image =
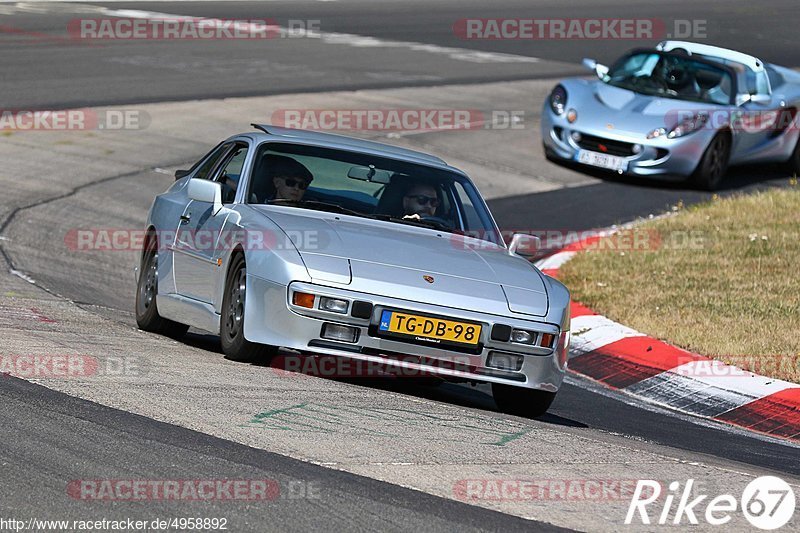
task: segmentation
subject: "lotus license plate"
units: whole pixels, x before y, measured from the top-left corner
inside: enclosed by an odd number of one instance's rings
[[[623,158],[606,154],[584,150],[580,150],[577,158],[578,162],[593,166],[617,171],[626,169],[626,160]]]
[[[481,331],[481,325],[477,324],[419,315],[404,312],[383,310],[378,328],[382,332],[394,334],[433,344],[437,344],[442,342],[472,345],[478,344]]]

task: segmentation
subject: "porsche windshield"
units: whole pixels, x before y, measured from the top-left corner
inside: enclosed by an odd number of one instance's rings
[[[279,205],[339,213],[469,235],[501,245],[502,240],[480,195],[469,180],[456,173],[419,164],[343,150],[282,143],[265,143],[260,146],[255,156],[247,198],[250,203]]]
[[[705,62],[694,60],[688,55],[650,52],[641,52],[625,56],[616,62],[602,79],[606,83],[642,94],[708,103],[725,105],[733,103],[735,93],[735,86],[730,71]]]

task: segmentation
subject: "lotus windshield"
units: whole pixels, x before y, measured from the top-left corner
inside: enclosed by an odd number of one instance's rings
[[[503,246],[501,237],[481,197],[470,180],[457,173],[429,166],[345,150],[281,143],[265,143],[260,146],[256,154],[248,196],[249,203],[279,205],[297,208],[332,212],[468,235]]]
[[[733,103],[735,95],[735,86],[732,75],[728,70],[703,61],[696,60],[687,55],[652,52],[638,52],[623,57],[615,63],[603,78],[604,83],[647,95],[714,104],[727,105]]]

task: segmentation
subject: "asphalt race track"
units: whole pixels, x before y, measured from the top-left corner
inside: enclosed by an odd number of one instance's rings
[[[714,494],[740,491],[753,476],[776,475],[797,487],[800,483],[800,447],[637,402],[576,376],[570,377],[546,416],[531,421],[498,413],[487,388],[448,384],[435,388],[394,380],[340,380],[284,375],[267,366],[225,361],[215,337],[194,330],[180,343],[136,331],[132,314],[136,252],[83,253],[70,250],[65,235],[73,228],[140,228],[153,197],[168,186],[174,169],[187,167],[224,136],[247,129],[250,121],[266,121],[275,109],[399,107],[523,110],[524,128],[467,132],[358,132],[354,134],[434,153],[473,176],[502,229],[578,230],[607,227],[710,198],[679,183],[631,180],[554,165],[542,157],[537,120],[544,98],[559,76],[587,74],[578,63],[586,55],[607,62],[639,41],[470,41],[453,36],[453,23],[467,17],[646,17],[664,21],[705,20],[709,41],[799,69],[795,32],[800,21],[795,0],[698,2],[558,1],[341,0],[337,1],[0,3],[0,109],[125,108],[149,117],[139,131],[15,132],[0,136],[0,250],[6,265],[0,276],[0,354],[87,354],[102,362],[106,371],[83,379],[0,380],[0,518],[100,519],[107,518],[227,517],[232,531],[297,530],[557,530],[621,530],[630,495],[609,502],[468,500],[455,488],[468,479],[698,479]],[[202,17],[319,21],[322,36],[261,42],[75,42],[65,34],[71,19],[122,15],[127,10]],[[66,486],[79,479],[269,479],[281,486],[281,496],[266,502],[97,502],[68,497]],[[720,195],[786,184],[790,177],[781,166],[732,168]],[[127,373],[107,370],[120,360],[138,369]],[[739,516],[727,528],[747,531],[749,524]],[[291,498],[291,488],[303,487],[304,495]]]
[[[280,524],[283,531],[305,531],[318,526],[322,515],[329,527],[338,530],[372,529],[397,530],[413,527],[431,531],[504,529],[519,530],[531,525],[523,519],[436,497],[366,478],[298,461],[88,402],[13,378],[8,378],[0,393],[9,423],[3,425],[4,459],[10,462],[8,474],[24,478],[27,490],[8,491],[8,486],[3,486],[3,504],[6,509],[23,509],[29,505],[29,491],[36,491],[39,514],[60,513],[65,510],[58,504],[65,490],[53,478],[76,479],[87,474],[77,461],[91,460],[91,478],[103,479],[109,473],[119,472],[114,466],[138,457],[135,475],[156,480],[168,468],[174,478],[229,479],[268,479],[278,481],[282,487],[296,487],[280,494],[271,494],[266,506],[217,501],[211,509],[206,501],[180,508],[173,502],[163,502],[161,506],[140,505],[133,509],[119,509],[104,517],[112,521],[118,514],[136,520],[151,520],[153,516],[196,515],[229,517],[231,524],[257,528],[261,525]],[[309,512],[307,500],[298,496],[307,492],[321,494],[313,503],[314,512]],[[558,531],[562,528],[535,522],[535,527],[544,531]],[[59,514],[63,518],[80,518],[83,511],[74,507],[71,514]],[[51,425],[55,419],[59,424],[43,436],[41,428]],[[34,465],[15,472],[17,465]],[[18,439],[17,435],[30,435],[31,439]],[[55,450],[52,445],[53,441],[61,443]]]
[[[114,10],[132,9],[170,14],[239,19],[273,19],[286,26],[289,20],[318,20],[321,31],[403,42],[468,49],[542,60],[536,63],[488,59],[482,62],[453,60],[445,54],[433,53],[411,60],[404,47],[330,45],[322,49],[302,39],[274,40],[265,51],[263,43],[151,42],[124,42],[81,45],[63,39],[68,22],[80,16],[100,17],[101,11],[54,6],[43,14],[37,5],[14,11],[13,19],[3,18],[4,74],[1,87],[8,106],[45,108],[302,92],[527,79],[585,72],[578,65],[591,49],[598,60],[610,62],[623,51],[642,42],[605,40],[598,44],[579,41],[471,40],[455,38],[452,27],[456,20],[473,17],[643,17],[660,20],[670,29],[676,20],[701,19],[709,39],[722,46],[738,47],[786,66],[799,66],[792,20],[797,6],[793,0],[770,1],[769,8],[738,0],[731,2],[719,0],[699,4],[691,0],[631,2],[624,0],[579,0],[575,2],[506,0],[486,6],[484,1],[416,0],[351,0],[342,2],[116,2],[105,5]]]

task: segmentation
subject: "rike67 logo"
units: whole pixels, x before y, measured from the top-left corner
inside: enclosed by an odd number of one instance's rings
[[[699,518],[714,526],[721,526],[729,523],[737,512],[741,512],[749,523],[756,528],[763,530],[773,530],[783,527],[792,519],[795,508],[795,495],[791,486],[780,478],[773,476],[762,476],[752,481],[746,486],[739,499],[730,494],[722,494],[711,498],[708,494],[694,493],[694,479],[689,479],[681,489],[681,482],[675,481],[668,484],[668,490],[665,494],[660,482],[652,480],[638,480],[625,520],[626,525],[638,523],[648,525],[655,523],[662,525],[669,523],[676,525],[688,523],[694,525],[700,524]]]

